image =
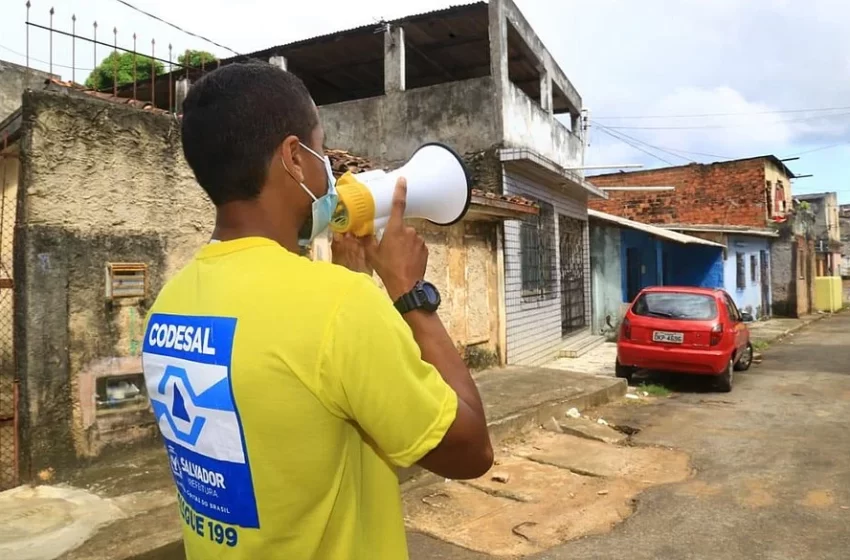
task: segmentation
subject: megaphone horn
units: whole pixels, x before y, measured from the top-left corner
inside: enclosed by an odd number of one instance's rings
[[[428,143],[420,147],[401,168],[388,172],[379,170],[353,174],[348,172],[339,179],[336,185],[339,203],[330,224],[331,230],[338,233],[351,233],[359,237],[373,234],[386,225],[391,211],[393,195],[397,179],[404,176],[407,183],[407,198],[405,218],[423,218],[436,225],[447,226],[457,223],[465,216],[471,203],[472,183],[470,174],[461,157],[452,148],[440,143]]]

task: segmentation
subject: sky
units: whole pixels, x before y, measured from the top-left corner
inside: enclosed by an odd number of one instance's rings
[[[642,164],[647,168],[770,154],[801,159],[786,163],[795,174],[814,176],[794,180],[794,193],[836,191],[841,203],[850,203],[850,33],[846,32],[850,3],[841,0],[566,0],[514,0],[580,94],[592,120],[586,165]],[[241,54],[360,25],[443,8],[463,0],[400,2],[396,0],[313,0],[305,2],[206,0],[128,0],[132,5]],[[131,9],[119,0],[31,0],[30,21],[47,26],[54,6],[53,27],[71,31],[71,14],[77,15],[77,34],[91,36],[94,20],[98,22],[98,39],[111,44],[117,27],[119,47],[132,48],[134,31],[139,51],[149,52],[151,38],[156,38],[156,55],[166,57],[169,42],[177,53],[189,48],[207,50],[221,57],[232,55],[229,51],[182,32]],[[2,0],[3,16],[0,20],[0,58],[23,64],[27,47],[26,0]],[[30,65],[47,71],[50,55],[48,32],[30,26]],[[72,60],[70,38],[53,35],[54,72],[70,80]],[[95,62],[91,45],[78,41],[76,51],[76,80],[81,83]],[[112,49],[99,47],[98,62]]]

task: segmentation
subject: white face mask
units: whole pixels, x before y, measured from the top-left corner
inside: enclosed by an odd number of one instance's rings
[[[312,208],[312,225],[310,237],[306,240],[301,240],[301,244],[307,244],[317,237],[321,233],[327,229],[338,203],[338,196],[335,189],[335,182],[329,157],[320,155],[310,148],[300,142],[299,143],[302,147],[320,160],[324,162],[327,180],[327,192],[322,196],[317,198],[304,183],[299,181],[299,184],[306,193],[313,199]],[[282,163],[287,172],[294,177],[288,169],[281,156]]]

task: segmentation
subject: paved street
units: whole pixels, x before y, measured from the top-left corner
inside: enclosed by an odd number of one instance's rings
[[[650,488],[637,496],[635,513],[608,533],[573,541],[534,557],[540,560],[592,560],[622,558],[654,560],[704,559],[709,560],[796,560],[847,559],[850,548],[850,438],[847,428],[850,411],[850,314],[843,314],[818,322],[768,349],[763,364],[737,377],[732,394],[711,393],[704,384],[687,381],[673,385],[675,395],[642,406],[624,402],[594,411],[613,423],[641,428],[632,440],[639,445],[662,445],[688,453],[695,475],[683,482]],[[465,551],[416,533],[410,539],[413,560],[443,559],[477,560],[491,557]]]

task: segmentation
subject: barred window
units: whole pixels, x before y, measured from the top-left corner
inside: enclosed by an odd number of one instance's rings
[[[530,216],[521,222],[520,231],[521,274],[523,295],[546,295],[555,292],[557,284],[555,251],[557,242],[555,232],[555,214],[553,205],[547,202],[537,201],[540,209],[538,216]]]

